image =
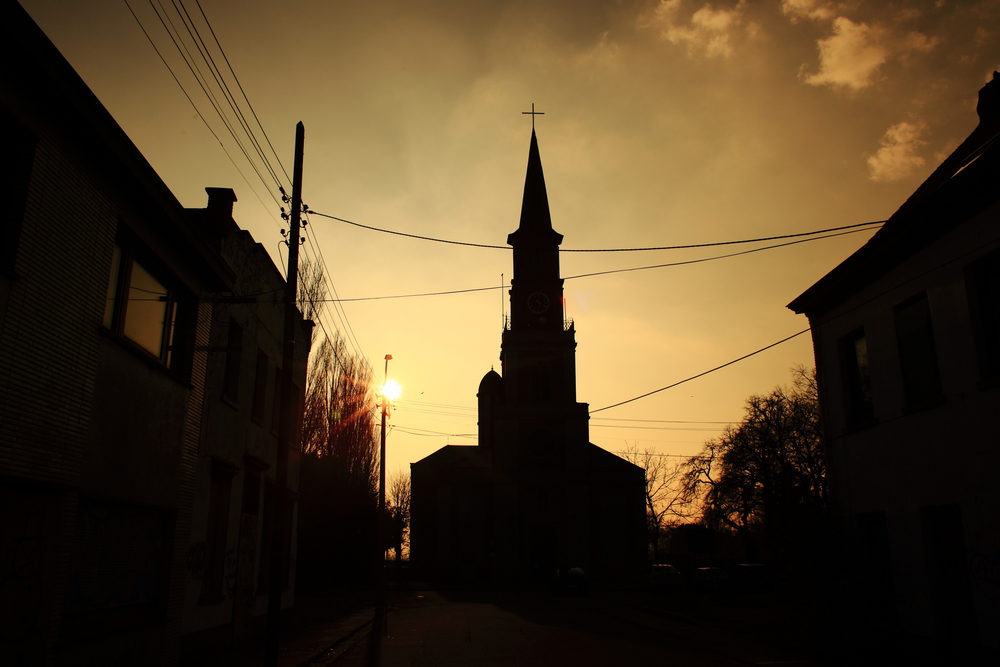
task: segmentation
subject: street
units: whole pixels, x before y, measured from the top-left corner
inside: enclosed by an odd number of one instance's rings
[[[570,664],[575,666],[600,665],[822,665],[799,646],[797,640],[758,614],[752,622],[708,623],[648,605],[649,599],[622,593],[606,593],[583,596],[560,596],[541,593],[476,593],[424,590],[398,591],[390,601],[385,630],[377,647],[368,635],[347,648],[320,657],[312,663],[351,667],[377,664],[385,666],[512,665],[524,666]]]

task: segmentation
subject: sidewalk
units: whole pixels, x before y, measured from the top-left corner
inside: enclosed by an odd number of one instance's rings
[[[352,646],[358,641],[367,638],[374,616],[374,592],[321,595],[301,598],[287,619],[283,619],[281,643],[279,653],[279,666],[284,667],[296,667],[313,664],[324,664]]]
[[[354,591],[317,594],[298,594],[295,606],[281,619],[281,640],[279,650],[279,666],[294,667],[327,663],[359,641],[367,638],[374,616],[375,591]],[[234,647],[230,628],[223,628],[182,640],[180,663],[188,667],[261,667],[264,662],[266,632],[265,619],[261,617],[251,638]]]

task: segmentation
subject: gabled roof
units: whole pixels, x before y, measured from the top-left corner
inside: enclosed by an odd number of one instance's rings
[[[977,110],[981,122],[966,139],[919,187],[868,242],[788,305],[794,312],[815,315],[829,311],[859,290],[878,279],[907,258],[1000,199],[1000,84],[1000,74],[994,72],[993,79],[980,90]]]
[[[553,231],[543,173],[536,135],[534,129],[532,131],[519,226],[516,231],[508,235],[507,243],[511,245],[527,242],[531,245],[561,243],[563,236]]]

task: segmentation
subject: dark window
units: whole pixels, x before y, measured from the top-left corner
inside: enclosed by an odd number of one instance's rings
[[[283,388],[281,368],[275,368],[274,375],[274,389],[271,402],[271,431],[275,434],[279,434],[280,424],[280,405]]]
[[[193,299],[183,297],[179,291],[168,287],[170,281],[163,278],[163,272],[152,270],[153,262],[138,258],[128,249],[115,245],[110,269],[106,303],[102,323],[112,333],[133,343],[171,369],[185,376],[190,366],[190,352],[193,335]]]
[[[925,562],[932,613],[934,617],[937,639],[946,646],[960,644],[971,647],[977,643],[977,624],[967,563],[968,559],[961,513],[959,505],[950,505],[922,507],[920,513]]]
[[[863,329],[859,329],[841,338],[839,342],[839,350],[844,401],[846,425],[850,427],[862,425],[871,421],[874,413],[872,400],[867,342]]]
[[[259,471],[251,468],[247,468],[245,473],[243,490],[242,513],[246,515],[259,516],[260,506],[261,476]]]
[[[291,561],[291,521],[294,509],[291,499],[282,504],[281,521],[276,521],[277,515],[277,492],[272,481],[265,485],[263,512],[263,521],[261,533],[261,556],[259,560],[260,568],[258,572],[257,589],[257,596],[265,596],[269,594],[270,573],[273,542],[275,531],[280,531],[281,539],[281,556],[285,566],[282,571],[282,585],[284,590],[290,587]]]
[[[260,556],[258,560],[259,567],[257,575],[257,588],[256,593],[259,597],[268,595],[269,589],[268,585],[270,580],[270,567],[272,551],[272,543],[274,527],[275,499],[274,487],[273,483],[267,483],[264,488],[263,499],[263,512],[260,536]]]
[[[223,599],[224,595],[223,587],[225,571],[230,503],[232,488],[232,479],[236,468],[219,461],[213,461],[212,466],[205,557],[205,568],[202,583],[201,602],[214,602]]]
[[[155,509],[81,497],[78,504],[65,591],[62,631],[66,637],[92,639],[97,636],[162,622],[165,615],[170,560],[172,551],[171,536],[173,522],[169,513]]]
[[[229,323],[227,338],[225,372],[222,395],[238,404],[239,398],[239,390],[240,370],[242,354],[243,329],[236,321],[231,319]]]
[[[27,191],[30,180],[35,150],[35,139],[4,109],[0,107],[0,144],[3,148],[2,175],[0,179],[0,272],[12,273],[14,267],[21,230]]]
[[[929,307],[926,293],[921,293],[894,307],[894,314],[904,398],[907,408],[919,408],[928,406],[940,400],[941,396],[941,386]]]
[[[257,424],[263,425],[266,417],[266,405],[268,374],[268,357],[263,351],[258,348],[255,373],[255,379],[251,418]]]
[[[967,269],[966,278],[970,307],[970,311],[980,366],[980,377],[985,384],[994,385],[1000,382],[1000,252],[995,252],[977,261]]]

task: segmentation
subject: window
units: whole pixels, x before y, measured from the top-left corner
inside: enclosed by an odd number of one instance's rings
[[[894,307],[894,314],[900,366],[902,377],[904,400],[907,408],[915,409],[932,405],[941,399],[941,386],[929,307],[926,293],[921,293]]]
[[[152,269],[153,263],[143,259],[138,259],[127,249],[117,244],[113,250],[112,263],[107,290],[107,298],[102,323],[112,333],[129,341],[159,360],[170,369],[185,372],[189,366],[191,342],[193,330],[189,323],[193,317],[191,299],[181,298],[179,292],[169,288],[166,281],[157,276],[163,274]]]
[[[67,639],[84,638],[88,639],[162,622],[165,615],[168,592],[174,520],[172,513],[152,508],[125,504],[81,496],[78,505],[70,549],[61,631]]]
[[[983,384],[992,385],[1000,384],[1000,306],[1000,252],[994,252],[972,264],[966,271],[966,282],[969,299],[970,310],[980,367],[980,377]]]
[[[276,435],[280,432],[280,409],[281,397],[283,389],[281,369],[276,367],[274,371],[274,390],[271,403],[272,408],[271,413],[271,432]]]
[[[0,179],[0,246],[0,272],[12,273],[22,226],[23,213],[32,169],[35,147],[35,139],[4,109],[0,107],[0,146],[3,146],[4,159],[3,175]]]
[[[243,335],[243,329],[235,320],[231,319],[229,325],[227,338],[225,372],[222,395],[237,404],[239,400],[239,385]]]
[[[251,418],[257,424],[263,425],[266,414],[266,404],[268,373],[268,356],[258,347],[255,375],[254,393],[253,398]]]
[[[212,465],[205,558],[205,568],[202,583],[201,602],[216,602],[223,599],[224,595],[223,587],[225,571],[232,479],[236,471],[234,466],[218,460],[213,460]]]
[[[839,350],[846,425],[850,427],[860,426],[871,421],[874,415],[870,381],[869,363],[866,336],[862,327],[843,337],[838,344]]]

